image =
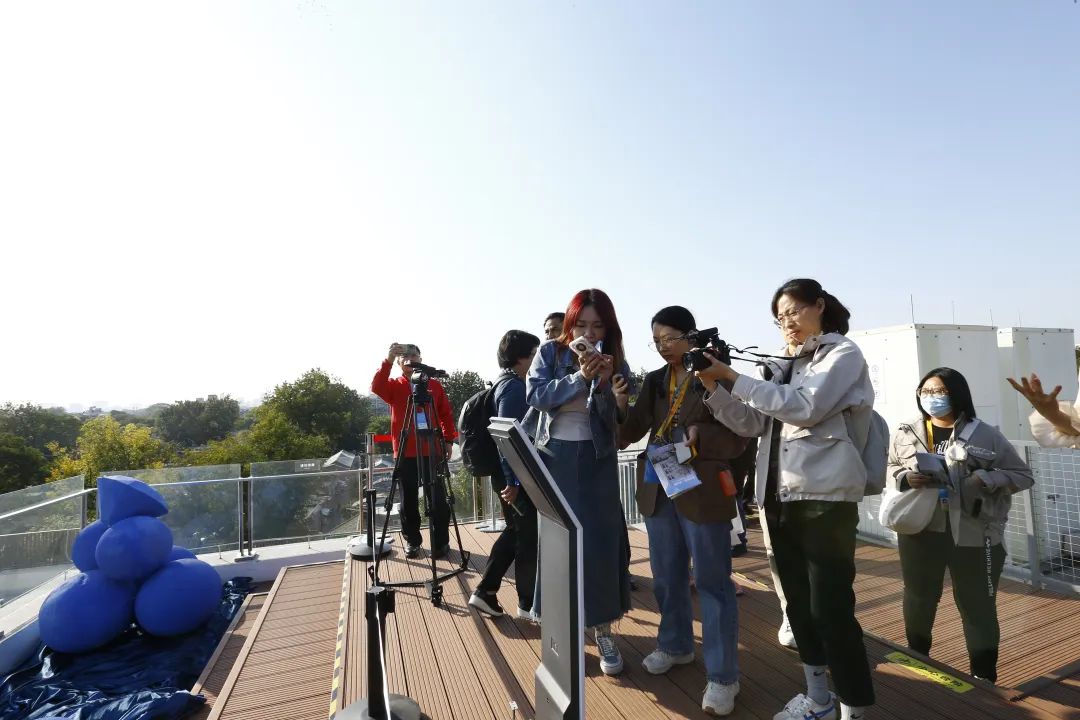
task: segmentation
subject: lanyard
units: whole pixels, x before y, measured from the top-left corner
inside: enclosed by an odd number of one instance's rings
[[[675,418],[685,398],[689,385],[692,376],[688,373],[681,385],[676,389],[675,373],[673,369],[670,374],[668,398],[670,405],[668,415],[656,433],[656,438],[665,438],[668,431],[674,423]]]
[[[925,420],[928,442],[932,452],[936,452],[936,444],[934,440],[933,425],[930,419]],[[939,487],[938,497],[939,503],[943,506],[948,506],[949,492],[947,487]],[[950,436],[950,440],[946,442],[946,447],[951,443],[952,439]]]

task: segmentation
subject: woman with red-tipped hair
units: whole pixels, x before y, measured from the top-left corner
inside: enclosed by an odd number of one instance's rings
[[[604,674],[613,675],[620,673],[624,663],[611,631],[611,624],[630,609],[629,549],[618,484],[617,453],[618,406],[615,395],[616,386],[622,391],[630,375],[624,356],[622,334],[611,299],[600,289],[578,291],[567,308],[562,336],[541,345],[527,376],[527,401],[530,407],[522,424],[533,439],[548,470],[582,525],[585,625],[593,629]],[[533,612],[540,613],[540,590],[539,585]]]

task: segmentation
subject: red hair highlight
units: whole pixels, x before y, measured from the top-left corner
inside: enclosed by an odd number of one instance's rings
[[[610,297],[600,289],[593,288],[578,291],[567,306],[563,327],[563,334],[557,339],[561,346],[567,346],[573,338],[573,331],[583,310],[591,306],[595,309],[605,327],[604,340],[604,353],[613,355],[615,374],[620,373],[625,357],[623,345],[623,335]]]

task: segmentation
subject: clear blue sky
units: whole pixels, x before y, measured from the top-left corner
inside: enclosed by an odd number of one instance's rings
[[[390,341],[418,342],[431,363],[493,375],[495,343],[511,326],[538,332],[543,316],[584,286],[602,287],[615,299],[633,366],[653,366],[647,320],[659,306],[683,303],[735,344],[776,344],[767,309],[772,290],[788,276],[812,275],[849,305],[860,329],[910,322],[909,294],[921,321],[962,323],[1010,325],[1080,326],[1080,6],[1070,0],[872,3],[853,2],[735,3],[358,3],[284,2],[2,6],[0,14],[0,81],[6,105],[0,133],[0,231],[5,253],[5,333],[21,350],[0,353],[0,401],[137,404],[228,392],[248,400],[317,364],[363,390]]]

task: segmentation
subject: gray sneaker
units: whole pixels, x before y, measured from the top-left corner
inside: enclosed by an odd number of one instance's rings
[[[726,716],[733,712],[735,699],[740,689],[738,681],[728,684],[723,684],[709,680],[703,696],[702,708],[706,713],[717,716]]]
[[[695,656],[693,652],[688,653],[681,655],[673,655],[659,649],[656,649],[643,659],[642,665],[647,672],[654,675],[661,675],[667,673],[670,669],[676,665],[691,664],[694,660]]]

